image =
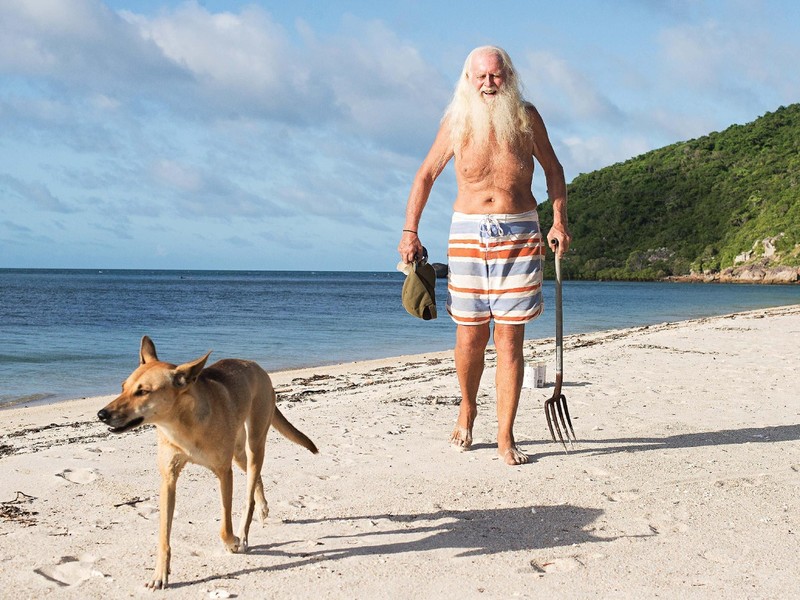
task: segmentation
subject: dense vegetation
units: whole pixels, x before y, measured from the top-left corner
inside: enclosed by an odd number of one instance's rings
[[[774,248],[773,263],[800,266],[800,103],[767,114],[753,122],[653,151],[618,164],[576,177],[568,187],[570,226],[575,245],[563,263],[564,277],[578,279],[658,279],[666,276],[719,271],[736,263],[763,259],[765,239]],[[552,222],[552,209],[549,201],[540,206],[540,217],[545,233]],[[547,275],[552,275],[552,261],[548,261]]]

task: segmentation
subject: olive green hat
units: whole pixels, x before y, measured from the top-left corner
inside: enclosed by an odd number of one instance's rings
[[[407,275],[402,290],[402,303],[407,312],[413,316],[426,320],[431,320],[437,318],[437,311],[435,295],[436,274],[434,268],[423,259],[408,266]]]

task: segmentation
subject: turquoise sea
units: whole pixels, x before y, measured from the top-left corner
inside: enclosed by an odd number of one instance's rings
[[[404,276],[397,272],[298,272],[31,270],[0,269],[0,406],[112,394],[118,392],[121,381],[137,366],[140,336],[147,334],[155,341],[161,358],[178,364],[213,350],[212,359],[234,356],[254,359],[270,371],[371,359],[453,348],[455,326],[445,312],[446,280],[437,281],[438,320],[425,322],[407,315],[399,300]],[[565,281],[563,291],[565,335],[695,318],[779,305],[800,304],[800,286],[777,286],[665,283],[586,282]],[[553,281],[546,281],[544,292],[546,313],[526,328],[529,339],[554,336]]]

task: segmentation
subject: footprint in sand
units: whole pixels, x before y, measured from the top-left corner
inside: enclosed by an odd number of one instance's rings
[[[536,560],[532,560],[530,564],[534,571],[541,575],[555,573],[569,572],[585,566],[577,557],[564,557],[553,559],[548,561]]]
[[[76,469],[66,469],[62,472],[56,475],[59,476],[70,482],[78,484],[87,484],[93,482],[98,476],[97,470],[92,468],[80,468]]]
[[[617,477],[614,473],[601,467],[588,467],[584,472],[594,479],[616,479]]]
[[[638,490],[631,490],[627,491],[620,491],[602,494],[610,501],[613,502],[628,502],[636,500],[640,497]]]
[[[92,577],[98,576],[103,577],[104,575],[93,568],[93,564],[97,559],[90,555],[86,555],[79,558],[68,556],[62,557],[59,563],[55,565],[49,565],[33,571],[46,579],[61,586],[74,586]]]
[[[138,515],[143,518],[149,520],[157,519],[159,516],[159,510],[158,506],[154,504],[147,503],[139,505],[137,512]]]

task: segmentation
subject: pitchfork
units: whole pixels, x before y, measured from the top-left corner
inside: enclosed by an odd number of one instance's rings
[[[555,249],[555,298],[556,320],[556,378],[554,391],[552,397],[545,401],[544,407],[548,426],[552,439],[556,441],[554,430],[558,433],[558,437],[567,453],[568,449],[564,439],[564,434],[572,447],[573,440],[577,441],[572,425],[565,395],[561,392],[563,379],[562,371],[563,349],[562,286],[561,277],[560,260],[558,252],[558,241],[554,239]],[[562,436],[561,426],[565,430]]]

